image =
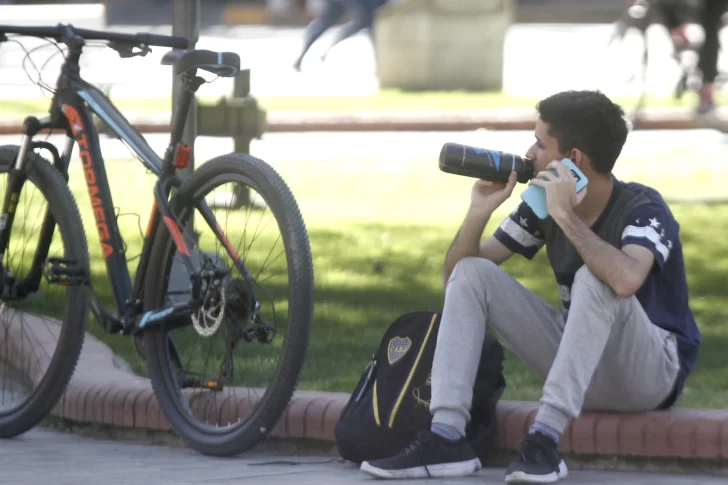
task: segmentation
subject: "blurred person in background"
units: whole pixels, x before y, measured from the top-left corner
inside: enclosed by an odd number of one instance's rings
[[[310,48],[326,31],[335,26],[346,12],[351,16],[351,20],[347,23],[336,33],[332,42],[321,56],[321,61],[325,60],[330,50],[336,45],[366,28],[373,44],[373,26],[375,10],[385,4],[389,0],[325,0],[323,9],[319,17],[312,21],[305,30],[302,50],[294,64],[294,70],[300,71],[303,59]]]
[[[689,50],[697,52],[698,56],[698,69],[702,75],[701,86],[698,93],[699,99],[696,111],[698,115],[705,115],[713,112],[715,108],[714,96],[715,92],[715,83],[718,72],[719,36],[720,31],[723,26],[723,15],[728,5],[728,0],[633,0],[630,9],[637,8],[636,13],[647,7],[655,8],[663,18],[665,26],[669,32],[676,54]],[[703,36],[697,35],[692,28],[697,25],[701,27]]]
[[[720,45],[719,38],[720,31],[723,26],[723,15],[727,7],[728,0],[703,0],[702,10],[700,18],[705,35],[705,39],[699,51],[699,68],[702,73],[702,86],[699,92],[698,114],[708,114],[714,111],[715,107],[714,95],[716,78],[718,73],[718,57]]]

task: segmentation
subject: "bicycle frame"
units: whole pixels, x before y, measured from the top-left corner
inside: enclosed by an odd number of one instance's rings
[[[68,58],[62,69],[50,110],[50,116],[41,120],[33,117],[26,118],[18,156],[14,169],[10,172],[8,188],[4,198],[0,220],[0,262],[6,250],[13,221],[15,205],[27,177],[25,169],[26,155],[33,145],[32,138],[43,129],[64,129],[67,136],[62,155],[55,157],[54,164],[68,180],[68,168],[74,145],[78,146],[106,268],[110,280],[119,319],[108,313],[93,293],[88,274],[85,284],[91,291],[92,311],[107,332],[128,334],[137,330],[136,317],[142,313],[142,293],[153,240],[162,220],[169,231],[185,266],[192,276],[193,298],[191,302],[176,305],[157,312],[147,312],[142,322],[167,318],[190,311],[195,305],[195,288],[199,289],[199,281],[179,224],[170,206],[169,195],[173,187],[181,185],[182,181],[175,173],[175,158],[194,92],[205,81],[195,76],[183,74],[183,87],[172,128],[171,138],[164,159],[160,158],[107,97],[97,88],[81,78],[78,63],[83,45],[82,41],[70,47]],[[151,213],[133,286],[128,268],[97,132],[92,122],[91,114],[96,115],[139,156],[144,166],[158,177],[154,190],[155,201]],[[37,290],[41,275],[40,267],[46,260],[56,223],[47,209],[41,228],[41,236],[30,275],[23,282],[30,291]],[[238,266],[242,266],[238,256],[217,223],[214,214],[203,200],[196,206]]]

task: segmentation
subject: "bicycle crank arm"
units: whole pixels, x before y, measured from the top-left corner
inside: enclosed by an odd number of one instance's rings
[[[157,310],[152,310],[144,313],[135,331],[140,332],[149,328],[162,326],[167,330],[183,327],[191,324],[191,320],[192,308],[189,302],[187,302]]]

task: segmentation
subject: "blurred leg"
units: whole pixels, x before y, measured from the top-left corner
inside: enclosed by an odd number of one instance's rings
[[[371,30],[373,24],[374,10],[369,4],[368,0],[346,0],[346,7],[352,16],[352,20],[348,22],[336,33],[332,42],[321,58],[325,58],[333,47],[339,43],[355,35],[363,29],[367,29]]]
[[[344,13],[344,6],[342,2],[334,0],[328,0],[325,4],[323,11],[320,16],[311,22],[307,27],[304,34],[304,41],[302,50],[293,67],[299,72],[303,58],[313,44],[319,39],[321,35],[336,24]]]

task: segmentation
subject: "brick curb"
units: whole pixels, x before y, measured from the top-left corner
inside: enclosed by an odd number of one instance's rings
[[[667,411],[622,414],[601,412],[587,412],[568,426],[560,444],[560,451],[569,456],[580,456],[606,460],[611,463],[614,459],[668,459],[690,465],[701,464],[701,469],[726,470],[728,455],[728,410],[690,409],[677,408]],[[108,346],[87,333],[78,366],[66,391],[52,411],[52,416],[73,423],[107,426],[124,430],[144,430],[150,432],[170,431],[169,424],[161,412],[148,379],[136,375],[114,363],[114,354]],[[296,391],[284,414],[269,436],[286,440],[309,440],[330,444],[334,442],[334,427],[349,397],[348,393]],[[55,346],[55,336],[47,331],[41,340],[32,332],[21,332],[18,316],[12,316],[8,328],[10,345],[0,346],[0,357],[9,360],[27,376],[33,378],[42,367],[47,365]],[[535,416],[538,404],[534,402],[500,401],[497,410],[497,431],[495,447],[498,452],[515,451]],[[235,407],[240,411],[249,405],[241,395],[233,405],[228,398],[221,402],[202,400],[190,405],[203,408],[206,415],[222,418]],[[24,313],[26,325],[36,318]],[[603,463],[601,467],[614,468]]]
[[[299,111],[275,111],[267,113],[267,120],[264,132],[271,133],[329,131],[338,132],[391,131],[467,131],[480,129],[497,130],[532,130],[536,119],[535,111],[528,109],[492,109],[488,110],[448,111],[413,110],[391,111]],[[721,108],[713,121],[705,119],[696,119],[691,110],[674,108],[645,109],[643,116],[635,122],[634,129],[641,130],[713,128],[728,132],[728,113]],[[141,114],[129,113],[128,119],[140,133],[167,133],[170,129],[168,113]],[[22,119],[0,119],[0,135],[20,134]]]

